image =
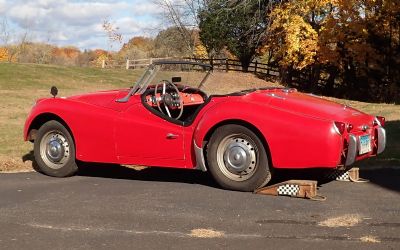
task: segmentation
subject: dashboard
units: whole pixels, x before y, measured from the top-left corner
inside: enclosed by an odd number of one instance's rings
[[[183,102],[183,106],[187,106],[200,105],[204,103],[204,98],[202,94],[198,93],[187,93],[183,91],[179,91],[179,97],[178,94],[174,92],[169,94],[172,99],[172,103],[173,102],[179,106],[179,98],[181,98]],[[161,93],[157,93],[155,96],[153,92],[153,94],[150,94],[146,95],[145,99],[147,104],[153,107],[157,107],[157,100],[161,100]]]

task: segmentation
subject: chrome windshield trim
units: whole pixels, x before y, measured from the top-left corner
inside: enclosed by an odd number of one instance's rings
[[[198,89],[201,89],[206,81],[207,81],[212,72],[212,70],[209,70],[206,75],[200,83],[198,87]]]
[[[126,96],[120,99],[117,99],[116,102],[123,103],[128,102],[131,96],[136,94],[140,95],[144,93],[149,85],[155,77],[160,69],[160,65],[166,65],[170,64],[175,65],[181,64],[184,65],[188,65],[199,66],[203,68],[203,70],[207,70],[207,72],[203,79],[200,83],[198,88],[201,88],[207,80],[213,68],[211,65],[190,61],[166,61],[160,60],[162,61],[156,61],[149,65],[148,67]]]

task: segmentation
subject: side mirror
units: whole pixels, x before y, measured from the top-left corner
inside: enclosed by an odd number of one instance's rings
[[[181,80],[181,77],[172,77],[172,83],[177,83],[181,82],[182,78]]]
[[[51,88],[50,94],[51,92],[51,94],[55,99],[56,95],[57,97],[58,91],[57,87],[53,86]]]

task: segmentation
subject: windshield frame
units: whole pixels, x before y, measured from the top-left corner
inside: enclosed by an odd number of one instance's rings
[[[147,89],[149,85],[154,78],[157,74],[161,67],[158,66],[165,65],[179,65],[177,64],[188,65],[199,66],[203,68],[207,72],[198,86],[199,90],[203,86],[209,77],[213,70],[212,65],[191,61],[166,61],[156,61],[149,65],[148,67],[139,79],[130,90],[128,94],[123,98],[117,100],[115,101],[121,103],[128,102],[132,95],[140,95],[144,93]]]

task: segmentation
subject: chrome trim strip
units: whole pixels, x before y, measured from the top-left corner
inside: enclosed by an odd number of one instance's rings
[[[196,142],[194,140],[194,147],[196,159],[196,164],[195,169],[200,170],[204,172],[208,171],[207,170],[205,163],[204,155],[203,153],[203,149],[197,146]]]
[[[358,151],[357,140],[356,136],[352,135],[349,135],[349,142],[347,155],[346,159],[345,166],[348,166],[354,163],[356,159],[357,153]]]
[[[333,121],[333,126],[334,130],[337,134],[341,136],[342,135],[339,130],[335,123]]]
[[[381,124],[379,120],[378,120],[376,116],[373,123],[374,125],[378,125],[381,126]]]
[[[275,94],[273,93],[268,93],[265,95],[279,99],[285,100],[286,98]]]
[[[377,150],[377,154],[378,154],[382,153],[385,149],[386,145],[386,132],[384,128],[382,127],[378,127],[377,130],[378,141]]]

